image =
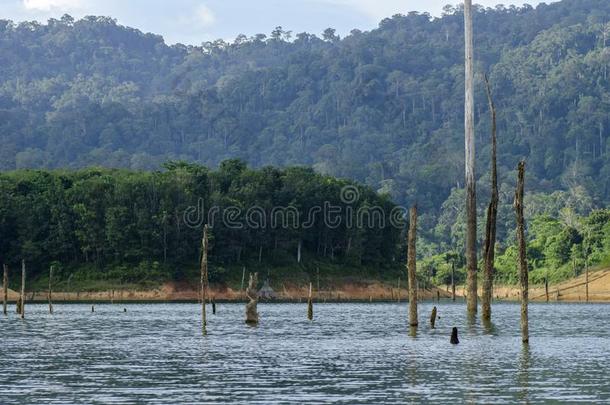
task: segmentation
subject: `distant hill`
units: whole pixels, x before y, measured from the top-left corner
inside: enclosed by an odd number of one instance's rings
[[[343,39],[328,29],[320,37],[305,33],[293,34],[279,27],[269,35],[239,36],[232,44],[220,40],[198,46],[166,45],[161,37],[125,27],[108,17],[89,17],[76,21],[68,16],[44,24],[0,22],[0,169],[29,168],[75,168],[95,165],[153,170],[169,159],[197,162],[213,167],[226,158],[240,158],[254,166],[308,165],[323,173],[357,180],[391,196],[400,204],[419,203],[427,230],[452,213],[447,208],[458,199],[463,176],[463,17],[460,8],[447,7],[440,19],[417,13],[385,19],[371,32],[354,31]],[[586,210],[607,205],[610,200],[610,76],[610,2],[606,0],[565,0],[547,5],[486,9],[478,7],[474,18],[477,72],[489,74],[498,109],[499,171],[505,202],[509,203],[515,165],[523,157],[528,162],[527,189],[547,194],[561,189]],[[478,170],[481,186],[485,185],[488,163],[489,115],[483,86],[478,76],[476,103]],[[481,208],[486,204],[488,188],[479,186]]]

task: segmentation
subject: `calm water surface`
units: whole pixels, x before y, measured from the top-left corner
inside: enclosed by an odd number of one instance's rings
[[[519,306],[511,303],[494,304],[494,330],[486,329],[478,322],[468,327],[464,303],[420,303],[419,313],[421,326],[413,338],[406,324],[408,304],[315,304],[315,321],[306,321],[306,304],[258,304],[262,323],[257,327],[247,327],[243,322],[243,304],[218,304],[217,315],[210,315],[208,336],[201,335],[199,306],[195,304],[131,304],[97,305],[94,314],[86,304],[57,304],[51,317],[46,305],[27,305],[26,320],[19,320],[12,305],[8,319],[0,315],[0,404],[106,403],[346,403],[465,402],[472,403],[557,402],[610,403],[610,306],[590,304],[530,304],[530,348],[524,351],[519,337]],[[426,324],[433,304],[438,306],[437,329],[431,330]],[[455,346],[448,343],[452,326],[459,327],[461,344]]]

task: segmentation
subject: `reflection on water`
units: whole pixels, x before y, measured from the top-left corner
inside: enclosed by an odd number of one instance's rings
[[[307,304],[258,304],[262,322],[255,328],[245,326],[243,304],[218,304],[217,315],[209,315],[208,336],[201,335],[200,310],[198,304],[164,304],[96,305],[95,314],[85,304],[55,305],[55,314],[50,316],[46,305],[30,305],[23,321],[10,310],[8,318],[0,317],[1,342],[0,347],[0,403],[206,403],[231,402],[398,403],[424,401],[447,403],[458,401],[493,403],[575,401],[606,403],[610,400],[610,306],[589,304],[530,304],[530,346],[521,345],[519,326],[519,304],[494,304],[492,325],[482,325],[479,319],[469,326],[464,303],[438,302],[419,305],[420,325],[413,337],[407,324],[409,304],[316,304],[314,322],[307,321]],[[433,305],[437,305],[439,318],[433,330],[425,320]],[[449,339],[452,326],[458,326],[460,345],[450,345]]]

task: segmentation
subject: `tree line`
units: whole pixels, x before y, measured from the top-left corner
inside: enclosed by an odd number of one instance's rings
[[[358,226],[356,215],[370,207],[389,213],[396,207],[387,196],[380,196],[367,187],[317,174],[311,168],[273,168],[249,169],[241,160],[224,161],[217,170],[182,162],[167,162],[164,170],[151,172],[95,168],[76,170],[25,170],[0,174],[0,259],[15,269],[24,258],[33,277],[47,273],[50,264],[55,265],[57,277],[66,279],[72,272],[91,280],[109,279],[138,283],[188,279],[198,267],[203,225],[210,224],[210,278],[212,282],[224,283],[226,267],[247,265],[261,268],[279,266],[298,266],[313,260],[358,268],[365,266],[384,268],[397,255],[402,226],[402,216],[393,224],[365,220],[365,226]],[[333,216],[323,216],[325,206],[334,208]],[[357,198],[345,197],[345,189],[355,193]]]

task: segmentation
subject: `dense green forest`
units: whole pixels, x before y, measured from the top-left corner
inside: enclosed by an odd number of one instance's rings
[[[277,27],[268,35],[238,36],[233,42],[213,41],[196,46],[166,45],[162,37],[122,26],[110,17],[87,17],[77,21],[67,15],[44,23],[0,21],[0,170],[35,168],[72,169],[94,166],[129,169],[136,171],[16,172],[4,175],[10,205],[18,195],[33,196],[38,193],[10,188],[32,176],[31,182],[73,189],[61,183],[63,177],[76,186],[90,177],[94,183],[102,179],[125,189],[123,209],[139,211],[145,205],[129,206],[128,201],[144,184],[132,189],[122,182],[170,181],[175,170],[159,171],[165,161],[187,161],[218,168],[225,159],[239,158],[253,167],[309,166],[319,174],[355,180],[384,195],[400,205],[419,205],[421,233],[419,255],[430,260],[426,272],[443,274],[447,267],[446,254],[459,256],[463,248],[463,16],[461,8],[447,6],[439,19],[416,12],[384,19],[374,31],[355,30],[341,39],[331,27],[318,36]],[[502,261],[512,253],[514,221],[512,202],[516,162],[527,160],[526,201],[531,248],[540,254],[531,258],[532,270],[549,268],[559,277],[582,268],[585,252],[599,262],[607,261],[607,208],[610,201],[610,77],[610,2],[606,0],[564,0],[547,5],[515,7],[477,8],[474,16],[477,81],[476,104],[477,166],[480,239],[484,228],[484,208],[489,200],[490,117],[481,74],[488,73],[498,113],[498,164],[501,202],[498,222],[499,277],[512,280]],[[197,248],[197,232],[188,229],[189,245],[170,238],[173,246],[159,247],[159,211],[122,232],[123,223],[106,224],[116,213],[93,197],[88,201],[67,200],[55,215],[67,215],[75,221],[97,208],[96,227],[74,233],[70,242],[48,242],[41,232],[66,232],[49,224],[39,231],[33,223],[21,229],[7,219],[2,221],[2,253],[15,260],[23,250],[42,266],[46,260],[83,261],[107,268],[112,263],[163,263],[161,251],[171,252],[165,261],[195,263],[192,254]],[[235,256],[238,243],[222,234],[217,260]],[[378,257],[400,258],[401,246],[393,233]],[[602,233],[597,242],[585,242],[586,221],[600,221]],[[554,254],[547,245],[546,230],[564,235]],[[84,184],[75,198],[98,192],[102,184]],[[119,238],[114,247],[104,246],[108,225]],[[244,258],[251,258],[253,247],[244,242]],[[304,249],[311,254],[313,240],[304,241]],[[45,217],[45,209],[29,216]],[[200,167],[192,170],[221,175]],[[363,255],[363,264],[375,262]]]
[[[404,209],[365,186],[316,173],[310,168],[272,168],[250,169],[240,160],[227,160],[215,171],[198,165],[181,162],[166,163],[164,170],[152,172],[94,168],[78,170],[21,170],[0,174],[0,259],[15,269],[22,258],[26,258],[32,279],[45,279],[49,265],[56,265],[56,273],[64,288],[89,287],[153,286],[165,281],[195,281],[197,277],[203,223],[211,224],[211,282],[238,287],[243,267],[258,271],[277,282],[305,282],[320,276],[324,287],[350,280],[395,280],[403,273],[406,254]],[[529,195],[526,205],[530,219],[528,253],[534,283],[548,277],[558,280],[580,273],[585,265],[610,264],[610,209],[594,210],[586,217],[575,213],[561,192],[550,195]],[[421,237],[418,242],[419,276],[424,282],[449,283],[452,264],[456,266],[458,283],[464,280],[462,248],[446,246],[439,254],[439,244]],[[515,282],[515,246],[509,240],[496,261],[498,281]],[[462,213],[455,213],[452,222],[456,228],[462,226]],[[420,234],[433,233],[420,223]],[[511,208],[503,204],[501,213]]]
[[[7,262],[15,270],[23,257],[27,262],[31,277],[45,276],[50,265],[55,264],[59,279],[90,287],[98,281],[155,285],[162,281],[195,279],[198,272],[203,223],[211,225],[210,280],[217,283],[234,282],[241,277],[243,265],[265,273],[286,268],[293,271],[293,275],[284,275],[286,280],[307,277],[308,273],[320,271],[323,280],[339,271],[335,276],[355,276],[360,270],[370,277],[384,278],[383,269],[398,269],[399,241],[403,227],[402,215],[388,197],[382,197],[369,188],[315,173],[311,168],[291,168],[283,170],[267,167],[257,170],[249,169],[239,160],[224,161],[216,172],[198,165],[183,163],[168,163],[163,171],[147,172],[118,169],[85,169],[77,171],[19,171],[0,174],[0,261]],[[380,213],[387,213],[388,217],[373,216],[373,209]],[[324,210],[325,204],[335,208]],[[395,213],[393,221],[388,216]]]

